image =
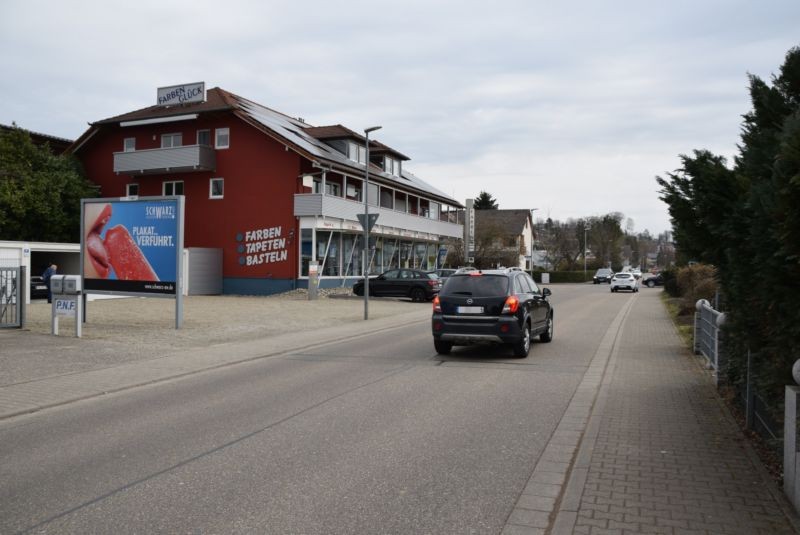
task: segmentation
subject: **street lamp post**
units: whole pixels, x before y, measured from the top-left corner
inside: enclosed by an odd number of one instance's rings
[[[589,229],[590,231],[590,226],[586,225],[586,223],[584,223],[584,242],[583,247],[584,269],[584,282],[586,281],[587,273],[586,253],[587,245],[587,233]]]
[[[533,276],[534,267],[534,263],[535,237],[534,231],[533,212],[539,209],[537,208],[530,208],[531,224],[531,239],[530,262],[530,274],[532,278]]]
[[[364,259],[363,263],[364,283],[364,320],[368,320],[369,296],[369,265],[370,259],[369,236],[370,231],[369,226],[369,209],[368,205],[369,185],[369,167],[370,163],[369,152],[369,134],[383,127],[380,126],[374,126],[365,129],[365,146],[366,152],[365,156],[366,160],[365,165],[365,183],[363,191],[364,201]]]

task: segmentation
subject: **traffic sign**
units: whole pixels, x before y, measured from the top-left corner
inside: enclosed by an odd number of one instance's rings
[[[375,213],[369,213],[371,214],[358,214],[357,216],[362,228],[365,228],[365,224],[364,219],[368,215],[368,219],[369,217],[367,231],[371,231],[375,224],[379,214]]]

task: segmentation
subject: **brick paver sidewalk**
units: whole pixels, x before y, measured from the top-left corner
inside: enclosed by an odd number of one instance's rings
[[[722,405],[710,380],[681,343],[655,292],[642,292],[636,299],[609,364],[605,381],[596,402],[578,458],[588,459],[588,471],[581,490],[572,485],[574,496],[563,496],[553,532],[596,533],[725,533],[758,534],[795,533],[796,517],[774,483],[769,480],[737,426]],[[579,504],[571,511],[564,510],[564,504]]]

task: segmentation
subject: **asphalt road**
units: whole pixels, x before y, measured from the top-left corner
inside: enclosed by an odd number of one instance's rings
[[[534,343],[529,358],[521,360],[498,348],[457,348],[447,357],[439,357],[433,349],[428,321],[303,352],[271,357],[48,410],[0,423],[0,533],[499,533],[608,328],[630,294],[611,294],[606,286],[552,286],[556,317],[555,339],[551,344]]]

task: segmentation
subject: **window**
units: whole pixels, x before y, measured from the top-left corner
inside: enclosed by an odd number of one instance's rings
[[[183,181],[164,181],[163,184],[162,194],[166,196],[177,195],[184,195],[184,185]]]
[[[230,137],[229,128],[219,128],[215,130],[215,148],[220,149],[225,149],[229,148],[230,144]]]
[[[392,209],[394,206],[393,202],[394,196],[393,190],[389,189],[390,188],[381,187],[380,192],[380,207]]]
[[[370,182],[368,189],[369,189],[368,194],[368,201],[370,205],[377,206],[378,204],[378,185]]]
[[[326,180],[325,187],[325,192],[327,195],[341,197],[340,188],[340,184],[333,182],[327,182]]]
[[[161,148],[165,148],[178,147],[182,146],[182,133],[173,133],[171,134],[163,134],[161,137]]]
[[[348,158],[353,161],[363,164],[367,163],[366,162],[366,148],[359,144],[352,141],[348,143]]]
[[[207,129],[203,130],[197,130],[197,145],[210,146],[210,130]]]
[[[210,182],[209,199],[222,199],[224,194],[224,178],[211,178]]]
[[[131,152],[135,151],[135,138],[131,137],[132,138],[125,138],[124,141],[123,151],[126,152]]]
[[[388,173],[394,176],[399,176],[400,170],[399,161],[388,156],[384,158],[384,170]]]
[[[405,212],[407,211],[407,195],[399,191],[395,191],[394,209],[398,211]]]
[[[133,197],[138,196],[139,192],[139,185],[135,183],[131,183],[133,184],[127,184],[126,187],[126,196],[129,197]]]
[[[361,201],[363,200],[361,195],[362,185],[362,181],[355,181],[352,179],[347,179],[346,190],[346,197],[351,200]]]

